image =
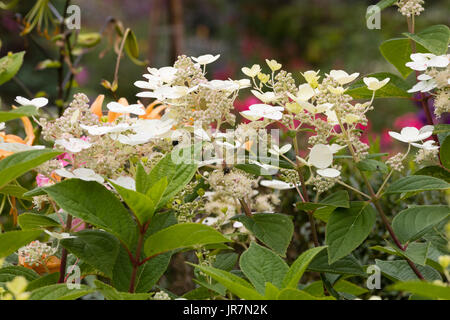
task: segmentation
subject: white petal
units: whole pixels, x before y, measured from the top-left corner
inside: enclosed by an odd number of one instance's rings
[[[326,169],[321,169],[317,170],[317,173],[320,175],[324,177],[331,178],[335,178],[339,176],[340,176],[340,171],[337,170],[333,168],[324,168]]]
[[[315,144],[311,149],[309,156],[308,163],[311,165],[315,166],[316,168],[323,169],[328,167],[332,164],[333,160],[333,154],[329,146],[328,145],[320,144]]]

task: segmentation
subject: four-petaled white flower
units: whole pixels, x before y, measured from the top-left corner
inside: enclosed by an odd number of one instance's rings
[[[431,67],[446,68],[449,63],[449,57],[446,55],[437,56],[433,54],[429,53],[415,53],[410,55],[412,61],[406,63],[406,66],[413,70],[420,71],[424,71]]]
[[[317,173],[322,176],[329,178],[334,178],[339,177],[340,173],[337,169],[329,168],[333,162],[333,154],[346,147],[345,146],[341,146],[337,144],[328,145],[322,144],[316,144],[311,148],[308,160],[308,165],[318,168]]]
[[[167,99],[178,99],[185,96],[189,93],[197,89],[198,87],[189,88],[184,86],[171,86],[166,85],[159,87],[152,91],[140,92],[135,96],[146,98],[154,98],[160,101],[163,101]]]
[[[256,76],[261,72],[261,68],[258,64],[254,64],[251,68],[245,67],[244,67],[240,70],[246,75],[252,78]]]
[[[0,122],[0,130],[4,130],[6,125],[5,124],[4,122]]]
[[[359,73],[354,73],[350,75],[346,72],[343,70],[331,70],[329,76],[332,78],[341,85],[344,85],[353,81],[359,76]]]
[[[165,83],[169,84],[172,83],[176,76],[176,74],[178,70],[176,68],[172,67],[163,67],[158,69],[156,68],[147,68],[150,74],[144,74],[144,77],[148,79],[150,83]]]
[[[269,152],[272,154],[276,155],[280,155],[284,154],[289,151],[292,147],[292,145],[291,144],[287,144],[280,148],[279,147],[279,146],[274,144],[270,150],[269,148]]]
[[[306,102],[312,98],[316,93],[309,83],[306,83],[299,86],[297,94],[295,96],[288,92],[287,93],[287,94],[291,99],[300,104],[303,102]]]
[[[430,76],[426,74],[422,74],[417,77],[418,81],[412,88],[407,91],[408,93],[423,92],[428,92],[432,90],[437,87],[437,84],[435,79],[434,79]]]
[[[220,56],[220,54],[216,55],[206,54],[207,55],[203,55],[196,57],[192,57],[191,56],[192,60],[201,65],[204,65],[209,64],[217,60]]]
[[[31,105],[37,108],[38,109],[47,105],[48,103],[48,99],[43,97],[35,98],[31,100],[25,98],[21,96],[17,96],[15,100],[18,104],[25,106],[26,105]]]
[[[410,144],[418,148],[426,150],[438,150],[439,148],[439,146],[435,145],[435,141],[433,140],[430,140],[426,141],[423,144],[413,143]]]
[[[287,183],[283,181],[279,180],[263,180],[259,183],[263,186],[274,189],[281,190],[286,190],[290,189],[295,188],[295,185],[292,183]],[[298,187],[301,184],[297,184]]]
[[[408,143],[416,142],[424,140],[430,137],[433,133],[433,126],[425,126],[420,129],[420,130],[414,127],[406,127],[402,129],[400,133],[395,132],[391,131],[388,132],[391,137],[395,139],[403,142]]]
[[[375,91],[385,86],[390,80],[390,78],[386,78],[383,80],[381,80],[381,81],[374,77],[364,77],[363,80],[369,90],[374,91]]]
[[[89,148],[93,145],[92,144],[84,140],[76,138],[69,138],[68,140],[64,139],[58,139],[55,141],[55,145],[59,145],[66,149],[67,150],[73,153],[76,153]]]
[[[104,180],[100,175],[96,174],[93,170],[85,168],[79,168],[74,170],[71,172],[65,169],[59,169],[55,170],[55,173],[60,176],[66,178],[77,178],[86,181],[96,181],[100,183],[104,183]]]
[[[73,236],[68,233],[61,233],[51,232],[47,230],[45,230],[43,231],[52,237],[58,240],[67,239],[72,239],[77,237],[75,236]]]
[[[112,112],[118,113],[122,113],[124,114],[129,113],[137,115],[144,115],[146,111],[145,110],[144,106],[140,104],[132,104],[127,106],[120,104],[122,103],[115,102],[111,102],[107,104],[107,108]]]
[[[248,110],[241,112],[242,115],[246,118],[252,121],[259,120],[257,119],[265,118],[273,120],[279,120],[281,119],[283,115],[282,110],[283,112],[284,108],[279,106],[272,106],[265,104],[255,104],[250,106]]]

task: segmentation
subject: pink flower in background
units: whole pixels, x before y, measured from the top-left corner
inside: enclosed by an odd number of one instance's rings
[[[42,187],[46,186],[50,184],[50,178],[47,177],[42,174],[38,174],[36,177],[36,180],[38,187]]]
[[[405,127],[414,127],[418,129],[422,128],[424,124],[417,116],[416,113],[407,113],[397,118],[394,123],[394,128],[397,129],[401,129]]]
[[[68,161],[74,161],[73,160],[73,155],[72,155],[68,153],[64,153],[60,155],[57,158],[62,166],[64,167],[70,164]]]
[[[79,86],[83,86],[86,85],[89,80],[90,76],[89,71],[86,69],[88,68],[82,68],[82,70],[78,73],[76,74],[75,79]]]
[[[260,100],[253,96],[249,96],[244,100],[236,100],[235,103],[235,109],[239,112],[249,110],[249,106],[255,104],[262,103]]]

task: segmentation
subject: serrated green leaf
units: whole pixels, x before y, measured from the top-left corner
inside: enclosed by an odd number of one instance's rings
[[[415,34],[407,33],[402,34],[413,40],[417,43],[421,45],[432,53],[436,55],[442,55],[447,52],[450,39],[450,29],[445,25],[435,25],[431,26],[420,32]]]
[[[328,248],[329,264],[331,264],[346,256],[359,246],[368,236],[375,223],[376,217],[376,212],[368,202],[350,202],[350,208],[337,208],[331,215],[326,227],[326,241]]]
[[[71,253],[105,274],[110,277],[112,277],[114,264],[118,256],[120,243],[116,237],[106,232],[98,230],[83,230],[74,234],[75,238],[63,239],[61,241],[61,245]]]
[[[241,255],[240,262],[240,267],[242,271],[260,294],[265,294],[266,283],[268,282],[274,285],[275,287],[280,288],[284,278],[289,269],[288,265],[276,254],[269,249],[260,246],[254,242],[252,242],[249,248]]]
[[[339,274],[356,275],[364,277],[367,277],[367,274],[365,273],[363,268],[357,259],[351,255],[343,258],[330,265],[328,262],[328,254],[327,250],[323,250],[318,253],[308,266],[307,269],[308,271],[323,272],[335,274]]]
[[[377,266],[378,266],[383,274],[392,279],[398,280],[400,281],[417,280],[418,278],[407,262],[404,260],[384,261],[376,259],[375,261]],[[418,265],[417,268],[427,281],[442,280],[442,279],[438,271],[428,266],[422,266]]]
[[[144,251],[147,256],[153,256],[162,253],[181,248],[188,248],[194,246],[200,246],[208,244],[229,242],[230,240],[224,237],[221,233],[210,227],[202,224],[192,223],[185,223],[171,226],[156,233],[150,236],[145,242]]]
[[[251,218],[244,215],[239,215],[232,218],[234,220],[240,221],[252,234],[266,245],[282,256],[284,257],[288,246],[292,238],[294,226],[290,217],[282,214],[274,213],[260,213],[256,214],[253,214]]]
[[[110,232],[115,235],[120,239],[130,248],[134,246],[137,234],[137,227],[135,222],[116,196],[102,185],[94,181],[85,181],[78,179],[67,179],[62,182],[43,188],[48,195],[66,212],[87,222]]]
[[[450,216],[450,207],[443,205],[427,205],[423,206],[413,206],[398,213],[394,218],[392,224],[394,231],[401,242],[403,243],[416,240],[425,234],[431,228]]]
[[[322,247],[318,247],[310,249],[302,253],[294,262],[290,267],[282,283],[282,287],[296,288],[302,276],[311,262],[322,250],[327,247],[323,246]]]
[[[450,172],[438,166],[428,166],[430,167],[425,167],[415,172],[414,175],[422,175],[431,176],[445,181],[450,184]]]
[[[429,176],[411,175],[400,179],[394,182],[387,188],[386,193],[388,194],[401,193],[418,192],[434,190],[445,190],[450,188],[450,184],[440,179]]]

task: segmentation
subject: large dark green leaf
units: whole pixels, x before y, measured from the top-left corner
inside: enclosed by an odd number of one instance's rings
[[[351,255],[343,258],[330,265],[328,262],[328,255],[327,250],[321,250],[311,262],[307,268],[307,270],[311,271],[331,273],[335,274],[358,275],[358,276],[367,277],[367,275],[358,260]]]
[[[116,196],[108,190],[102,185],[94,181],[85,181],[77,179],[68,179],[61,182],[43,189],[63,210],[70,214],[98,227],[106,230],[117,236],[120,239],[130,248],[135,244],[137,229],[135,222]]]
[[[74,300],[79,298],[94,291],[94,290],[85,285],[80,285],[80,289],[74,288],[69,288],[64,282],[60,284],[56,284],[39,288],[31,292],[29,300]]]
[[[106,232],[98,230],[84,230],[74,234],[76,238],[65,239],[61,240],[61,244],[70,252],[87,263],[112,278],[114,264],[118,256],[120,244],[116,237]]]
[[[331,264],[346,256],[359,246],[368,236],[375,223],[376,217],[376,212],[368,202],[350,202],[350,208],[337,208],[331,215],[326,227],[326,242],[328,246],[328,251],[329,263]]]
[[[415,34],[407,33],[403,34],[417,43],[421,45],[432,53],[438,55],[442,55],[447,52],[450,39],[450,29],[445,25],[435,25],[431,26],[420,32]]]
[[[377,266],[378,266],[383,274],[392,279],[403,281],[414,280],[418,280],[417,276],[406,261],[404,260],[384,261],[376,259],[375,261]],[[427,266],[422,266],[418,265],[417,268],[427,281],[442,280],[442,279],[438,271],[431,267]]]
[[[262,242],[279,254],[284,257],[288,246],[292,237],[294,228],[291,217],[282,214],[274,213],[260,213],[254,214],[250,217],[243,215],[236,216],[231,219],[239,221]]]
[[[316,255],[327,247],[323,246],[322,247],[318,247],[310,249],[302,253],[294,262],[290,267],[282,283],[283,288],[284,287],[297,288],[298,283],[309,265]]]
[[[60,223],[49,217],[41,214],[29,213],[25,213],[18,216],[18,223],[21,228],[25,230],[28,229],[34,229],[44,227],[56,227],[60,226]]]
[[[240,267],[242,271],[254,286],[259,293],[264,294],[266,285],[266,282],[272,283],[276,287],[280,288],[284,278],[289,269],[288,265],[276,254],[270,250],[259,245],[254,242],[252,242],[248,250],[247,250],[241,255],[240,262]]]
[[[450,217],[450,207],[443,205],[426,205],[424,206],[414,206],[402,211],[395,216],[392,223],[392,226],[399,240],[403,243],[416,240],[422,236],[434,226],[446,218]]]

